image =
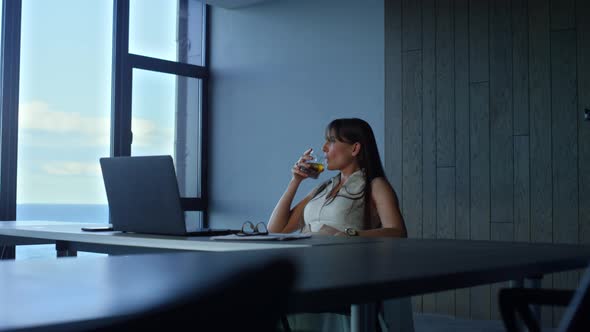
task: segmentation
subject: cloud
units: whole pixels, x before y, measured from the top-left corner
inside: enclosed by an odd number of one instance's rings
[[[75,175],[92,176],[101,176],[101,172],[100,167],[98,163],[87,163],[71,161],[66,162],[52,162],[46,163],[41,166],[45,173],[52,175],[65,176]]]
[[[42,101],[34,101],[19,104],[19,128],[22,132],[23,142],[28,145],[49,147],[50,146],[60,147],[87,146],[110,146],[110,116],[90,116],[77,112],[68,112],[52,110],[48,104]],[[133,146],[138,147],[157,147],[166,146],[172,149],[173,139],[173,128],[165,128],[153,121],[141,118],[133,117],[132,130],[134,134]],[[41,133],[45,135],[43,139],[36,139],[35,133]],[[68,138],[68,145],[63,145],[63,137]],[[52,135],[47,139],[48,134]]]
[[[39,130],[63,134],[68,133],[82,133],[93,136],[100,135],[107,131],[110,125],[108,117],[99,117],[85,116],[78,112],[67,112],[50,110],[48,104],[40,101],[24,103],[19,105],[19,120],[20,128],[27,130]]]

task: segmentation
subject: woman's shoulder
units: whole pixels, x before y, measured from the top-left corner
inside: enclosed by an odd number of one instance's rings
[[[382,176],[381,177],[377,177],[372,180],[371,181],[371,188],[373,193],[375,194],[383,193],[384,191],[391,192],[395,193],[395,190],[391,184],[386,177]]]
[[[391,185],[387,179],[383,176],[378,176],[380,177],[376,177],[371,180],[371,186],[373,187],[378,186],[376,187],[387,186],[391,187]]]
[[[373,200],[377,197],[392,197],[397,202],[397,195],[395,190],[388,180],[384,177],[375,177],[371,182]]]

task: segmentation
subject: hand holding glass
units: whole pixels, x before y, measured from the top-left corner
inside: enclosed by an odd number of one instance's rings
[[[299,166],[299,170],[304,173],[305,173],[311,178],[317,179],[318,178],[320,173],[322,173],[325,169],[325,160],[323,157],[319,158],[314,155],[313,154],[313,149],[310,155],[312,159],[305,161],[308,166],[308,167],[303,166]]]

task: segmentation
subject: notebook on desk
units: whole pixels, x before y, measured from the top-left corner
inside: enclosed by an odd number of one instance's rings
[[[232,234],[238,232],[228,229],[213,229],[209,228],[187,229],[175,171],[171,156],[138,156],[136,157],[121,157],[101,158],[100,162],[108,203],[112,227],[114,231],[183,236],[207,236]]]

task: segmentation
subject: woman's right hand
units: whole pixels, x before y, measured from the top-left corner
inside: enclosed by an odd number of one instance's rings
[[[308,174],[300,170],[300,166],[301,167],[309,168],[310,167],[308,163],[307,162],[308,160],[312,160],[313,158],[311,154],[313,150],[311,147],[310,149],[306,150],[303,154],[295,163],[292,168],[293,179],[297,181],[301,181],[305,179],[310,176]]]

